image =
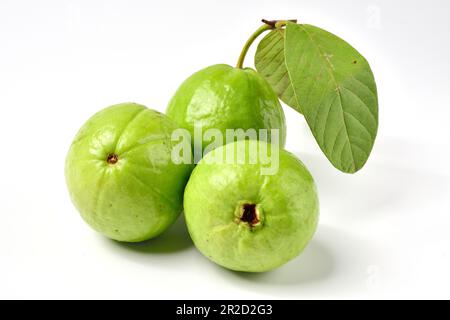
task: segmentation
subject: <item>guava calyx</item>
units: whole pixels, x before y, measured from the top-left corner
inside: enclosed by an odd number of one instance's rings
[[[107,162],[108,164],[113,165],[117,164],[118,160],[119,162],[119,157],[118,155],[114,153],[110,153],[109,155],[108,153]]]
[[[259,221],[259,213],[257,209],[255,204],[243,204],[241,210],[242,214],[241,215],[240,220],[247,223],[251,226],[255,225],[260,222]]]
[[[246,224],[251,228],[253,228],[260,224],[261,220],[260,212],[259,211],[256,204],[245,202],[247,203],[242,203],[238,208],[239,217],[239,221],[237,222]]]

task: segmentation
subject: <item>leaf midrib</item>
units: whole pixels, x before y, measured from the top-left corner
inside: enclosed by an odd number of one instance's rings
[[[331,71],[332,67],[331,62],[324,58],[323,52],[313,39],[313,38],[303,25],[299,25],[308,37],[312,43],[319,53],[319,55],[329,66],[329,68],[325,68],[331,77],[334,83],[339,99],[339,105],[341,110],[341,114],[346,134],[347,142],[349,145],[351,153],[353,168],[351,169],[356,170],[356,167],[354,151],[352,146],[348,132],[348,127],[345,119],[343,106],[342,103],[342,98],[339,85],[338,84],[334,75]],[[294,91],[294,95],[295,93],[297,104],[298,102],[295,90]],[[292,77],[291,80],[292,82]]]

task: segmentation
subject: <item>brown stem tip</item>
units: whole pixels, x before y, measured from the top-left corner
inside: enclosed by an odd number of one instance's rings
[[[262,22],[272,27],[273,28],[275,28],[277,23],[281,21],[287,21],[295,23],[297,23],[297,19],[283,20],[270,20],[262,19]]]

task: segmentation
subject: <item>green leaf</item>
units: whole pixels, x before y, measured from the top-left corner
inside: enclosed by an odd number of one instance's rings
[[[293,89],[295,102],[301,109],[314,136],[320,147],[332,164],[338,169],[344,172],[353,173],[362,168],[366,162],[372,149],[377,132],[378,124],[378,102],[376,85],[370,66],[364,57],[355,49],[342,39],[322,29],[309,25],[302,25],[290,23],[286,26],[284,49],[285,63]]]
[[[255,56],[255,66],[257,71],[267,80],[281,100],[288,105],[300,112],[301,112],[300,107],[295,96],[285,63],[284,44],[284,40],[285,30],[280,28],[272,31],[263,38],[258,45]]]

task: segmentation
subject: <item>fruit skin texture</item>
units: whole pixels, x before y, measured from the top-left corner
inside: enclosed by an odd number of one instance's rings
[[[288,152],[280,149],[279,160],[279,171],[274,175],[260,175],[261,162],[251,164],[247,161],[243,164],[208,164],[207,161],[216,154],[235,147],[235,152],[245,151],[248,160],[249,145],[266,143],[259,141],[238,141],[218,148],[209,153],[202,159],[194,170],[186,187],[184,198],[185,217],[189,232],[197,248],[208,258],[218,264],[231,270],[251,272],[264,272],[278,267],[300,254],[314,234],[318,222],[319,204],[315,184],[311,175],[301,161]],[[246,222],[240,220],[242,203],[253,203],[260,214],[260,222],[252,227]]]
[[[176,165],[171,160],[171,132],[177,127],[175,123],[163,114],[135,103],[125,103],[112,106],[101,111],[88,120],[75,137],[67,156],[65,171],[67,185],[73,202],[84,220],[95,230],[112,239],[127,242],[138,242],[157,236],[167,229],[172,224],[182,211],[182,200],[184,188],[193,166],[184,164]],[[115,159],[111,158],[112,153],[117,155],[117,162],[113,164]]]
[[[280,145],[284,146],[286,137],[285,116],[277,96],[267,81],[251,68],[239,69],[223,64],[219,64],[202,69],[183,82],[171,100],[166,113],[182,127],[190,131],[192,138],[194,133],[194,124],[201,126],[204,131],[211,128],[219,129],[225,138],[225,129],[280,129]],[[205,141],[203,145],[203,149],[211,142]],[[267,140],[270,142],[270,135]]]

